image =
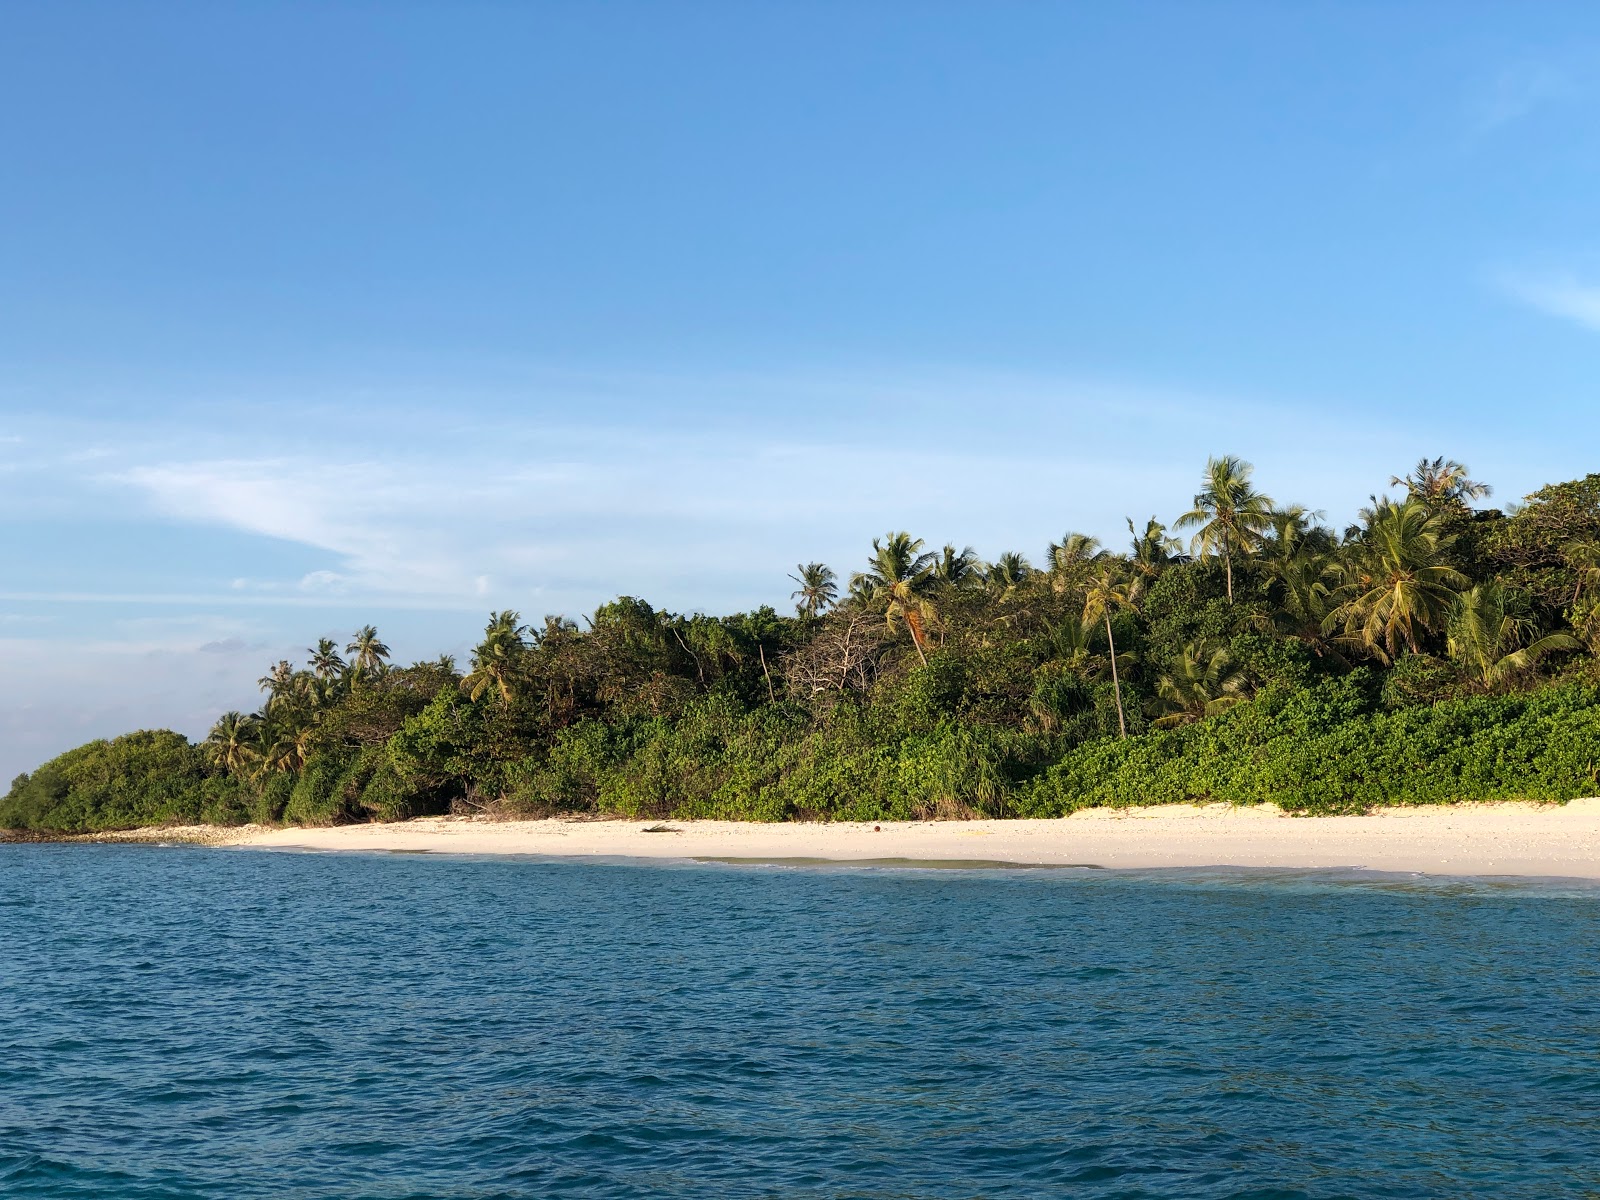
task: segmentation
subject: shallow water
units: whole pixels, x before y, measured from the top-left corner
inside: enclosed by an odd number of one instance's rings
[[[1600,891],[1582,887],[1283,872],[949,871],[290,854],[150,846],[0,846],[0,1194],[9,1197],[444,1197],[583,1196],[1077,1197],[1600,1196]]]

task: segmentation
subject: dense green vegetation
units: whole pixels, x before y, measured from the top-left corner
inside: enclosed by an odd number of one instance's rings
[[[796,568],[793,617],[767,609],[726,617],[669,614],[629,596],[600,607],[583,627],[555,616],[530,629],[517,612],[495,612],[464,674],[449,657],[399,668],[370,625],[343,647],[322,639],[301,668],[280,661],[261,682],[267,700],[257,714],[226,713],[200,746],[168,731],[143,732],[74,749],[16,781],[0,805],[0,827],[81,832],[178,821],[331,823],[459,811],[505,814],[596,813],[773,820],[1063,814],[1079,807],[1184,801],[1275,802],[1300,812],[1358,811],[1374,804],[1504,798],[1564,800],[1600,789],[1600,475],[1544,488],[1509,512],[1475,507],[1490,491],[1452,460],[1423,461],[1341,533],[1254,490],[1250,465],[1227,456],[1210,461],[1192,509],[1173,522],[1188,544],[1151,518],[1120,553],[1070,531],[1035,566],[1015,551],[984,564],[970,549],[931,552],[905,532],[884,536],[846,586],[822,563]]]

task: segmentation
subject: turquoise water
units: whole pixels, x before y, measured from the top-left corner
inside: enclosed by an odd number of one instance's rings
[[[1577,888],[1287,874],[848,870],[292,854],[121,846],[0,846],[0,1196],[114,1199],[197,1197],[1317,1197],[1600,1196],[1600,893]]]

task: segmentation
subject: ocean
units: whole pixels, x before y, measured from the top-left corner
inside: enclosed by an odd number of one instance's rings
[[[192,1198],[897,1197],[1600,1197],[1600,891],[1585,886],[1299,872],[896,869],[312,854],[154,846],[0,845],[0,1196],[136,1200]]]

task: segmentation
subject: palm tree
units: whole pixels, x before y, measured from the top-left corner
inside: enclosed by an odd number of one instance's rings
[[[288,660],[281,660],[270,669],[269,673],[258,680],[258,687],[269,694],[265,707],[270,712],[303,698],[304,690],[300,674],[292,666]]]
[[[1365,526],[1348,548],[1349,558],[1339,567],[1344,582],[1333,593],[1339,602],[1322,622],[1325,634],[1342,625],[1341,641],[1388,664],[1404,649],[1419,654],[1422,636],[1441,627],[1467,578],[1444,561],[1444,553],[1452,539],[1440,532],[1440,515],[1415,497],[1403,501],[1377,500]]]
[[[942,585],[958,588],[970,587],[982,583],[984,565],[970,545],[957,552],[953,544],[946,544],[934,566],[933,579]]]
[[[311,656],[308,662],[318,680],[327,681],[338,677],[345,669],[346,664],[337,652],[336,642],[329,638],[319,638],[315,648],[308,648],[307,653]]]
[[[1437,510],[1449,507],[1462,510],[1468,507],[1468,501],[1484,498],[1492,494],[1490,485],[1468,478],[1468,468],[1463,464],[1441,456],[1430,460],[1426,458],[1420,459],[1410,474],[1403,476],[1391,476],[1390,486],[1405,486],[1410,497],[1418,500]]]
[[[310,724],[286,723],[270,725],[262,729],[260,760],[260,770],[296,773],[303,769],[310,754],[311,744],[316,729]]]
[[[886,620],[891,629],[898,622],[903,622],[910,632],[920,659],[926,664],[926,626],[937,617],[928,592],[936,560],[934,555],[923,551],[923,541],[903,532],[891,532],[882,539],[875,539],[868,569],[853,576],[851,582],[852,595],[885,605]]]
[[[209,731],[205,743],[205,753],[209,760],[231,773],[241,772],[260,757],[256,748],[257,720],[234,710],[222,715]]]
[[[1133,538],[1131,545],[1133,569],[1146,578],[1153,578],[1181,554],[1182,546],[1179,540],[1168,535],[1167,528],[1152,515],[1142,532],[1137,530],[1131,518],[1127,518],[1128,529]]]
[[[345,648],[347,654],[352,655],[351,666],[357,675],[376,674],[381,673],[390,654],[390,648],[380,640],[375,627],[369,624],[363,627],[353,635],[353,639]]]
[[[1553,651],[1581,649],[1579,640],[1566,632],[1555,632],[1537,638],[1537,624],[1529,614],[1525,599],[1494,580],[1476,585],[1457,597],[1448,621],[1447,645],[1450,656],[1463,664],[1485,690],[1491,690],[1532,669],[1543,655]]]
[[[527,644],[525,637],[528,629],[520,623],[520,613],[510,610],[492,613],[483,640],[474,651],[471,671],[460,682],[460,688],[468,693],[470,699],[476,701],[491,687],[495,688],[503,701],[510,702],[513,693],[511,683]]]
[[[1099,618],[1085,621],[1080,613],[1069,612],[1049,626],[1050,657],[1070,674],[1087,679],[1095,679],[1112,666],[1109,656],[1100,644],[1104,631]],[[1117,665],[1125,667],[1136,664],[1139,658],[1131,652],[1124,651],[1116,655]]]
[[[1208,458],[1202,490],[1193,497],[1194,508],[1177,519],[1175,528],[1196,528],[1191,547],[1196,554],[1219,554],[1224,562],[1228,601],[1233,602],[1233,560],[1250,553],[1271,521],[1272,500],[1255,490],[1251,482],[1252,465],[1233,455]]]
[[[1244,700],[1247,683],[1245,672],[1235,664],[1226,647],[1209,648],[1202,643],[1186,646],[1170,670],[1157,680],[1157,696],[1148,705],[1158,727],[1168,727],[1187,723],[1222,712]]]
[[[1271,530],[1261,545],[1262,561],[1273,583],[1276,608],[1272,620],[1283,633],[1306,644],[1320,657],[1327,655],[1341,662],[1345,661],[1329,644],[1322,625],[1334,605],[1330,597],[1337,578],[1333,536],[1326,529],[1311,522],[1319,515],[1294,504],[1271,512]]]
[[[1137,601],[1140,586],[1137,578],[1130,580],[1124,577],[1117,562],[1104,559],[1086,585],[1082,622],[1087,625],[1103,621],[1105,630],[1119,724],[1120,737],[1127,738],[1127,733],[1118,667],[1118,658],[1111,621],[1113,611],[1133,608]]]
[[[579,627],[576,621],[557,614],[545,614],[542,628],[532,633],[532,637],[537,644],[557,643],[578,632]]]
[[[836,575],[830,568],[818,561],[797,565],[797,573],[787,576],[801,586],[791,594],[791,599],[798,600],[797,611],[803,616],[814,618],[837,601],[838,593]]]
[[[1098,539],[1086,534],[1068,531],[1059,542],[1052,542],[1047,548],[1047,559],[1052,585],[1058,594],[1078,591],[1093,573],[1096,566],[1108,558]]]
[[[1014,551],[1009,551],[1000,555],[990,567],[986,575],[986,581],[990,587],[1004,594],[1008,594],[1033,573],[1033,569],[1022,554]]]

